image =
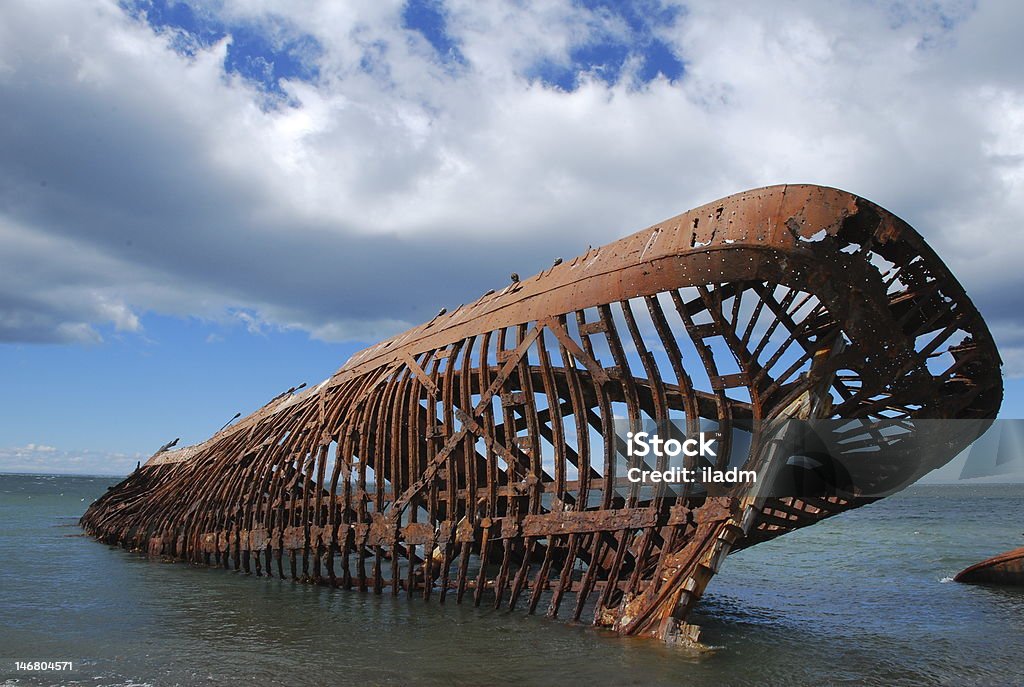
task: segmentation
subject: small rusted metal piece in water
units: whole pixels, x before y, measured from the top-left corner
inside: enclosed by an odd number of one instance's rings
[[[954,581],[971,584],[991,584],[1024,586],[1024,546],[998,555],[975,564],[963,570],[954,577]]]

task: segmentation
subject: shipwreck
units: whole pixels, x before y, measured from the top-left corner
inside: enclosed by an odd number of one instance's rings
[[[750,190],[702,206],[520,280],[356,354],[324,383],[284,394],[198,445],[161,451],[90,506],[80,521],[88,533],[105,542],[173,559],[381,594],[507,607],[685,644],[697,644],[700,630],[685,620],[728,554],[874,501],[949,461],[995,418],[1003,396],[999,357],[987,326],[950,271],[909,225],[866,199],[833,188],[792,184]],[[760,470],[757,484],[641,484],[625,478],[629,468],[666,469],[663,459],[625,455],[620,430],[668,422],[688,436],[714,431],[719,443],[714,466]],[[911,464],[877,456],[906,436],[880,430],[925,420],[966,422],[968,428],[918,446]],[[808,458],[779,440],[789,422],[832,422],[831,430],[847,438]],[[845,468],[794,481],[794,472],[835,459]]]

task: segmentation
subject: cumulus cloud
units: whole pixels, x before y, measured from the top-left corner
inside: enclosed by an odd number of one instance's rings
[[[913,223],[952,266],[1001,337],[1011,370],[1022,371],[1018,306],[1024,254],[1024,74],[1018,68],[1021,7],[1013,3],[729,3],[638,2],[627,13],[615,4],[550,1],[523,4],[453,1],[430,4],[432,27],[409,25],[409,6],[398,3],[223,2],[191,5],[197,25],[221,27],[211,33],[158,21],[160,3],[34,1],[4,3],[0,35],[0,331],[1,341],[99,341],[107,329],[138,333],[145,312],[237,321],[256,332],[266,327],[297,328],[329,340],[373,340],[500,286],[511,270],[525,274],[695,205],[748,187],[781,182],[816,182],[846,188],[878,202]],[[657,45],[679,69],[657,74],[645,49]],[[241,66],[239,45],[255,36],[270,47]]]

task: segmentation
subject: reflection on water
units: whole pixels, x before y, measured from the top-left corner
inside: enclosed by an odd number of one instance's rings
[[[95,478],[0,476],[0,557],[5,562],[0,592],[0,677],[14,684],[126,684],[379,685],[580,684],[590,685],[881,684],[1016,684],[1024,673],[1024,589],[974,587],[940,582],[972,562],[1021,544],[1020,486],[921,487],[732,556],[691,618],[704,628],[703,639],[717,650],[698,656],[648,640],[625,639],[597,630],[504,611],[342,591],[146,559],[81,537],[73,524],[86,505],[114,480]],[[62,674],[16,673],[14,660],[72,660],[76,670]]]

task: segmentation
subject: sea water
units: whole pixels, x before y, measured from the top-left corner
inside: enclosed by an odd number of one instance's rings
[[[730,556],[690,618],[713,651],[696,654],[649,640],[622,637],[590,627],[500,610],[338,590],[145,558],[83,537],[76,521],[91,501],[118,480],[111,478],[0,475],[0,680],[11,685],[501,685],[829,685],[1024,685],[1024,589],[960,585],[950,580],[957,571],[984,558],[1024,544],[1024,485],[912,487],[898,495]],[[71,662],[71,671],[18,671],[18,662]]]

